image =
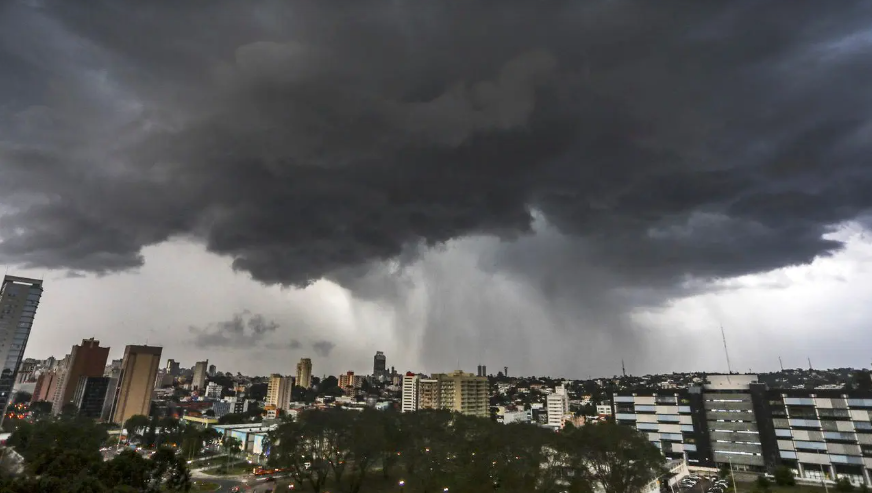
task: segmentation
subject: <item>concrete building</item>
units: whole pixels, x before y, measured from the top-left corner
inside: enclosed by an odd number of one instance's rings
[[[56,384],[55,380],[57,377],[57,372],[54,370],[43,371],[37,378],[37,380],[32,397],[31,403],[50,400],[50,396],[53,395],[54,388],[56,388]]]
[[[165,370],[169,375],[174,376],[179,376],[180,372],[180,363],[175,361],[174,359],[168,359]]]
[[[114,397],[112,414],[112,422],[122,424],[133,415],[149,415],[154,384],[155,379],[160,362],[162,348],[153,346],[127,346],[124,353],[121,374],[118,380]]]
[[[246,412],[255,405],[255,401],[239,396],[230,396],[214,403],[212,408],[215,413],[215,416],[219,418],[225,415],[233,413],[237,414]]]
[[[196,362],[193,371],[193,377],[191,383],[191,391],[198,391],[201,393],[205,391],[208,362],[208,360],[204,361]]]
[[[612,416],[612,406],[608,403],[601,403],[596,405],[596,411],[598,416]]]
[[[351,389],[355,388],[355,375],[353,371],[347,371],[345,375],[340,375],[338,381],[338,386],[343,389]]]
[[[564,386],[561,385],[556,387],[555,391],[551,394],[547,395],[546,400],[547,422],[549,426],[562,429],[569,413],[569,398]]]
[[[0,370],[0,410],[6,409],[12,396],[12,391],[27,343],[35,316],[43,291],[43,282],[39,280],[6,275],[0,287],[0,362],[3,366]],[[0,425],[5,417],[5,412],[0,412]]]
[[[485,377],[487,376],[487,372],[486,365],[478,365],[477,368],[477,376],[481,377]]]
[[[86,376],[82,375],[79,379],[72,401],[78,411],[78,415],[95,419],[101,418],[103,409],[108,391],[108,387],[110,382],[110,378],[101,376]]]
[[[374,357],[373,370],[373,377],[379,380],[383,380],[387,378],[388,374],[386,364],[386,357],[382,351],[377,351]]]
[[[214,382],[209,382],[205,389],[205,397],[212,399],[220,399],[223,390],[222,386]]]
[[[445,409],[468,415],[483,417],[489,417],[489,402],[488,381],[486,377],[480,377],[456,369],[453,373],[432,375],[432,379],[437,380],[439,389],[439,403],[438,408]]]
[[[51,392],[46,400],[53,403],[61,399],[61,395],[63,388],[63,384],[66,379],[66,373],[69,367],[71,356],[68,354],[56,362],[55,369],[56,375],[54,385],[51,390]]]
[[[440,409],[440,394],[439,381],[431,378],[420,378],[419,393],[419,409]]]
[[[297,365],[296,385],[307,389],[311,387],[312,366],[312,362],[310,358],[301,358],[300,362]]]
[[[413,412],[420,409],[420,376],[410,372],[404,376],[402,383],[401,402],[401,412]]]
[[[273,406],[279,410],[287,409],[290,404],[292,389],[294,385],[294,381],[293,377],[287,376],[283,376],[279,374],[272,374],[269,379],[266,400],[266,404]]]
[[[211,377],[213,377],[215,376],[217,372],[217,368],[216,365],[212,364],[213,365],[209,365],[208,371],[208,375]]]
[[[117,376],[106,376],[108,379],[108,384],[103,406],[100,417],[100,420],[104,422],[111,422],[113,417],[112,413],[114,406],[114,402],[117,390],[120,373],[120,370]]]
[[[76,391],[82,377],[102,377],[108,358],[110,348],[100,346],[100,342],[93,338],[83,339],[80,345],[73,345],[65,372],[59,382],[52,404],[52,414],[59,415],[65,405],[73,403]]]

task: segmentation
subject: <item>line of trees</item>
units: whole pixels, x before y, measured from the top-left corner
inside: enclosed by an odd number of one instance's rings
[[[561,434],[528,424],[501,425],[489,420],[441,411],[425,411],[403,414],[366,410],[359,413],[339,410],[304,411],[296,421],[283,422],[270,436],[269,465],[287,469],[297,482],[319,492],[329,485],[331,491],[357,493],[390,479],[409,491],[422,492],[480,493],[486,491],[560,493],[590,493],[597,489],[609,493],[637,493],[662,472],[664,460],[659,451],[642,435],[630,428],[607,423],[567,429]]]
[[[125,450],[108,461],[104,461],[100,448],[107,442],[108,434],[105,427],[86,418],[63,417],[59,419],[39,420],[33,423],[21,423],[6,443],[24,458],[25,470],[23,474],[12,476],[5,471],[0,480],[0,491],[11,493],[63,493],[188,492],[191,487],[190,474],[185,460],[176,454],[174,449],[160,448],[148,459],[132,450]]]

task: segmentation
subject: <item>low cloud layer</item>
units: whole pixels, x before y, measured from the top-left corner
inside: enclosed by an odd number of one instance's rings
[[[332,342],[323,340],[313,343],[312,348],[317,355],[323,357],[328,357],[336,345]]]
[[[532,324],[558,336],[581,333],[619,343],[634,340],[628,313],[711,288],[710,281],[806,263],[840,250],[843,244],[824,235],[868,213],[872,203],[869,155],[872,104],[869,32],[872,10],[866,1],[794,2],[787,17],[783,5],[744,1],[695,4],[630,0],[537,3],[511,0],[499,3],[356,2],[348,4],[266,2],[257,6],[213,1],[208,18],[192,4],[21,2],[6,6],[0,17],[0,64],[7,69],[0,88],[7,98],[0,110],[0,263],[103,274],[141,266],[143,247],[178,237],[196,240],[264,283],[303,286],[325,277],[397,311],[400,338],[419,325],[434,349],[466,341],[460,321],[475,320],[471,333],[506,330],[519,345]],[[236,331],[203,327],[196,337],[216,346],[235,340]],[[512,299],[519,311],[544,310],[524,323],[502,318],[500,305]],[[445,270],[459,257],[476,269]],[[439,250],[451,254],[438,262],[427,256]],[[426,303],[408,297],[417,291]]]
[[[246,310],[233,316],[231,320],[209,324],[204,327],[189,327],[190,332],[194,335],[193,342],[196,346],[206,348],[222,348],[226,349],[249,348],[259,345],[266,337],[280,327],[278,323],[268,320],[263,315],[253,314]]]

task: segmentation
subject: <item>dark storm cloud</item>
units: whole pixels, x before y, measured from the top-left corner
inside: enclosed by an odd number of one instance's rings
[[[872,207],[872,173],[868,171],[872,70],[872,7],[868,2],[710,3],[619,1],[501,2],[498,10],[486,2],[361,2],[338,4],[310,2],[212,3],[207,17],[192,4],[42,2],[39,7],[11,3],[0,13],[0,28],[8,102],[0,107],[0,201],[6,207],[0,223],[0,259],[5,262],[101,273],[141,265],[141,247],[179,236],[194,238],[263,282],[300,286],[327,275],[374,297],[402,297],[403,288],[379,273],[384,264],[458,238],[487,234],[510,240],[530,234],[536,213],[553,229],[550,243],[526,242],[523,250],[506,243],[487,253],[493,269],[516,273],[549,299],[587,294],[618,311],[635,303],[655,303],[699,280],[723,278],[808,262],[842,246],[821,236]]]
[[[332,342],[324,340],[316,342],[312,344],[312,348],[318,356],[324,357],[328,357],[336,345]]]
[[[302,343],[298,340],[296,339],[292,339],[288,344],[288,348],[291,349],[298,349],[302,347]]]
[[[270,333],[275,332],[279,324],[266,318],[259,314],[252,314],[247,310],[240,313],[235,314],[231,320],[209,324],[205,327],[189,327],[190,332],[194,335],[193,342],[196,346],[206,348],[250,348],[257,345]]]

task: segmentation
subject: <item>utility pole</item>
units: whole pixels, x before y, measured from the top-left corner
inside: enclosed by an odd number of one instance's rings
[[[732,374],[730,361],[727,347],[727,343],[725,338],[725,334],[722,324],[720,327],[721,332],[723,344],[725,352],[726,360],[728,368],[728,375]],[[728,377],[728,382],[729,380],[729,375]]]
[[[780,356],[778,357],[779,361],[780,368],[783,373],[784,370],[782,360]]]
[[[810,357],[807,358],[809,366],[809,370],[813,370],[812,364],[810,360]]]

